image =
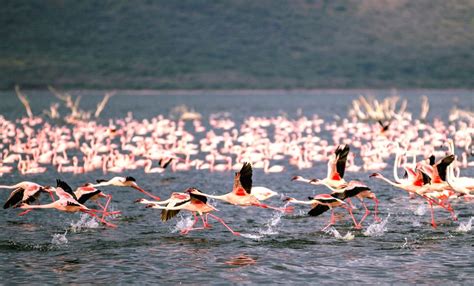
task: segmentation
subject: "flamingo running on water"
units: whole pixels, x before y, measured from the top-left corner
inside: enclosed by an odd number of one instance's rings
[[[174,217],[182,210],[186,210],[192,212],[195,220],[191,226],[181,231],[181,234],[186,234],[193,230],[203,229],[209,227],[208,220],[208,215],[222,224],[234,235],[240,235],[240,233],[233,231],[221,218],[209,213],[218,209],[207,203],[207,199],[197,188],[188,188],[185,193],[173,193],[171,197],[167,200],[162,202],[155,202],[142,199],[137,202],[147,204],[148,208],[162,209],[161,218],[164,222]],[[203,219],[203,227],[195,228],[194,227],[198,220],[196,213]],[[165,206],[163,206],[165,202],[167,202]],[[204,218],[201,217],[205,214]]]
[[[284,200],[291,203],[311,205],[312,209],[308,213],[308,215],[313,216],[318,216],[327,211],[327,210],[331,210],[331,216],[329,224],[322,229],[323,231],[335,224],[334,207],[342,207],[348,210],[350,214],[353,221],[355,227],[358,228],[358,224],[355,219],[352,213],[352,209],[342,200],[331,194],[319,194],[312,197],[308,197],[309,201],[302,201],[289,197]]]
[[[14,189],[7,200],[3,207],[5,209],[13,206],[17,206],[23,203],[30,204],[36,201],[41,193],[44,192],[49,193],[53,201],[55,200],[53,195],[51,191],[36,183],[30,182],[28,181],[24,181],[11,186],[5,185],[0,185],[0,188],[9,189]],[[28,213],[30,211],[24,211],[18,215],[22,216]]]
[[[56,209],[60,211],[69,212],[82,212],[96,218],[101,222],[106,225],[110,227],[116,227],[116,225],[110,223],[101,218],[96,214],[97,210],[87,208],[87,207],[80,203],[74,198],[74,194],[62,189],[59,185],[56,188],[52,187],[46,187],[47,190],[54,191],[59,198],[59,199],[49,204],[39,205],[29,205],[23,202],[19,207],[26,210],[35,209]]]
[[[266,199],[274,194],[271,193],[265,196],[263,192],[267,192],[268,189],[260,187],[255,189],[252,188],[252,168],[251,163],[245,162],[239,172],[235,173],[234,179],[234,183],[232,192],[222,195],[212,195],[201,193],[200,194],[207,197],[227,202],[234,205],[243,206],[255,206],[263,208],[267,208],[276,210],[284,212],[292,212],[293,208],[289,207],[281,208],[270,206],[266,204],[261,203],[260,201],[252,192],[261,192],[263,193],[256,195]]]

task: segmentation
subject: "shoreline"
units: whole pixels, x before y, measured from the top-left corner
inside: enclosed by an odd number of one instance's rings
[[[286,95],[290,94],[301,95],[337,94],[344,95],[348,95],[348,92],[364,95],[370,95],[380,93],[394,93],[413,92],[417,93],[430,92],[461,92],[474,93],[474,88],[448,88],[444,89],[438,88],[353,88],[322,88],[320,89],[61,89],[59,90],[83,94],[88,92],[101,93],[115,91],[117,95],[148,95],[152,96],[161,95],[187,95],[191,96],[196,95],[219,95],[223,96],[240,95]],[[29,92],[49,92],[47,88],[42,89],[36,88],[29,89],[27,88],[21,88],[22,91]],[[0,90],[1,93],[15,92],[12,88],[11,90]]]

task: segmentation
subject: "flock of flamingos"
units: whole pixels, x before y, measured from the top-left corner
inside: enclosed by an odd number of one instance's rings
[[[137,200],[148,208],[160,209],[162,222],[176,216],[181,210],[191,212],[194,218],[192,225],[182,230],[183,235],[193,230],[210,228],[209,217],[219,222],[235,235],[240,235],[213,213],[218,210],[207,200],[211,198],[242,207],[254,206],[288,213],[294,210],[290,204],[309,205],[309,216],[319,216],[330,210],[330,220],[326,228],[336,223],[335,211],[348,212],[348,217],[356,229],[360,229],[371,212],[375,221],[379,221],[377,192],[369,188],[366,182],[371,179],[380,179],[398,189],[404,190],[413,200],[428,204],[431,210],[431,223],[433,228],[437,227],[434,215],[434,208],[446,211],[456,221],[453,203],[470,203],[474,195],[474,178],[462,176],[462,169],[473,167],[474,116],[459,117],[446,124],[437,118],[431,122],[414,118],[410,113],[389,108],[379,108],[379,120],[362,120],[355,116],[340,120],[326,121],[315,115],[311,118],[303,116],[293,120],[283,116],[269,117],[247,117],[239,127],[230,117],[213,114],[206,123],[200,118],[172,119],[159,115],[151,119],[135,120],[130,112],[125,118],[110,120],[106,125],[97,120],[77,120],[59,123],[32,115],[11,121],[0,115],[0,176],[6,177],[17,171],[26,178],[31,174],[51,172],[80,174],[88,172],[101,172],[112,179],[86,183],[75,188],[60,180],[55,181],[55,187],[25,180],[14,185],[1,185],[0,188],[13,190],[4,205],[4,209],[20,207],[22,216],[36,209],[54,209],[65,212],[84,212],[110,227],[117,227],[110,221],[121,211],[108,211],[112,196],[103,190],[108,186],[135,188],[149,198]],[[137,169],[150,173],[176,172],[194,169],[210,172],[235,172],[232,191],[221,195],[211,195],[192,187],[180,192],[174,192],[165,200],[142,189],[134,177],[124,176],[128,171]],[[284,197],[285,206],[270,205],[263,202],[279,194],[265,187],[257,187],[252,184],[253,170],[261,168],[265,173],[284,173],[287,164],[299,169],[318,168],[327,164],[327,176],[323,178],[306,178],[296,175],[291,181],[327,187],[328,193],[302,198]],[[360,174],[362,172],[372,173],[369,178],[346,180],[348,173]],[[365,212],[359,220],[353,214],[356,200]],[[380,171],[393,167],[393,180],[383,176]],[[39,200],[41,193],[48,194],[52,203],[40,204]],[[390,157],[395,157],[393,166],[386,163]],[[196,226],[200,219],[203,226]],[[399,176],[400,169],[404,175]]]

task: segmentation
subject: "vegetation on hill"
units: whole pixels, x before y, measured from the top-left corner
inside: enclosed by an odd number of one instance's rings
[[[10,0],[2,2],[0,17],[0,89],[11,89],[16,83],[26,87],[44,87],[49,83],[65,88],[162,88],[166,89],[237,88],[322,88],[386,87],[474,88],[474,2],[470,0],[346,0],[295,0],[291,1],[269,0],[250,1],[246,0],[226,1],[187,0],[171,1],[133,1],[121,0],[83,1],[63,0],[37,1]]]

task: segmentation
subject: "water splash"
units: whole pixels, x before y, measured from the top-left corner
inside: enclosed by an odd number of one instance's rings
[[[353,240],[355,237],[350,231],[348,232],[343,236],[333,227],[330,228],[324,232],[329,233],[330,233],[337,239],[347,241]]]
[[[185,217],[181,216],[179,220],[178,219],[175,226],[172,230],[173,234],[175,232],[182,231],[191,227],[193,227],[192,226],[194,222],[194,218],[191,216],[187,216]]]
[[[80,220],[76,222],[72,222],[70,225],[70,230],[75,233],[78,232],[82,231],[84,229],[94,229],[99,227],[99,224],[95,218],[90,216],[86,214],[81,214]]]
[[[419,216],[423,216],[427,212],[427,208],[425,204],[420,204],[414,212],[415,215]]]
[[[64,234],[53,234],[53,236],[51,242],[52,245],[60,246],[61,245],[66,245],[68,243],[68,239],[66,237],[67,233],[67,229]]]
[[[373,224],[369,225],[365,232],[363,234],[366,236],[376,237],[381,236],[387,231],[386,225],[387,225],[390,215],[389,213],[385,219],[384,219],[379,223],[374,222]]]
[[[281,217],[283,216],[283,212],[280,212],[276,211],[266,224],[265,226],[259,229],[258,230],[256,234],[242,233],[241,234],[242,237],[248,238],[256,240],[260,240],[266,236],[279,234],[278,228],[277,227],[281,221]],[[287,203],[281,208],[285,208],[287,207],[289,203]]]
[[[471,231],[472,227],[472,222],[474,218],[474,217],[472,217],[465,223],[460,222],[460,224],[456,230],[456,232],[462,233],[466,233]]]
[[[253,234],[245,233],[241,233],[240,236],[243,237],[255,240],[257,240],[257,241],[263,238],[265,236],[263,235]]]

